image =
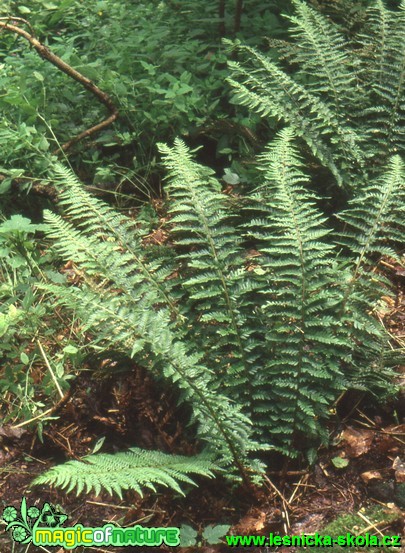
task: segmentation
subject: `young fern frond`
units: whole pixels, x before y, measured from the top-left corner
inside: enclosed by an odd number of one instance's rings
[[[184,494],[179,484],[195,485],[194,481],[189,477],[190,474],[208,477],[213,477],[213,470],[220,470],[212,461],[210,457],[204,454],[192,457],[165,454],[161,452],[143,450],[136,448],[131,448],[127,451],[114,454],[100,454],[87,456],[81,461],[74,460],[52,468],[36,478],[31,485],[54,485],[64,489],[68,493],[75,489],[78,495],[83,492],[87,494],[93,491],[98,496],[102,490],[106,490],[110,495],[117,494],[122,500],[122,493],[126,490],[134,490],[142,496],[145,488],[156,491],[156,485],[170,488],[183,496]]]

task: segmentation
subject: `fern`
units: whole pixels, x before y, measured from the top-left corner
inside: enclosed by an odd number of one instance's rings
[[[281,58],[293,64],[293,72],[254,49],[237,42],[231,46],[236,50],[238,61],[229,62],[231,76],[228,80],[235,91],[237,101],[265,117],[270,115],[287,123],[306,144],[323,165],[331,171],[339,185],[349,190],[363,185],[371,174],[378,174],[379,167],[394,153],[404,149],[404,62],[405,27],[404,23],[405,3],[401,3],[399,12],[392,12],[379,0],[370,9],[362,30],[351,40],[325,16],[317,12],[301,0],[292,0],[297,14],[289,18],[292,24],[291,33],[298,45],[281,45]]]
[[[317,158],[327,167],[331,170],[339,185],[343,186],[344,174],[339,167],[338,162],[350,156],[352,167],[361,166],[363,162],[357,138],[353,130],[346,126],[342,126],[333,111],[326,103],[297,82],[273,62],[249,46],[237,45],[239,54],[244,56],[245,64],[237,62],[229,62],[233,77],[227,80],[236,91],[238,102],[249,107],[263,116],[274,116],[287,122],[293,129],[296,135],[303,138]]]
[[[81,461],[70,461],[62,465],[54,467],[33,481],[31,485],[55,485],[69,492],[76,488],[77,495],[83,492],[89,494],[92,490],[98,496],[103,488],[111,494],[116,493],[122,500],[122,491],[127,490],[134,490],[142,496],[144,487],[156,492],[155,485],[167,487],[184,496],[179,482],[189,485],[195,485],[189,474],[213,477],[213,471],[220,469],[206,456],[202,455],[191,457],[175,455],[168,455],[161,452],[143,450],[136,448],[131,448],[126,452],[111,454],[100,454],[87,456]]]
[[[80,186],[72,174],[59,166],[55,169],[62,178],[64,191],[62,195],[61,206],[66,206],[66,214],[72,222],[67,222],[62,217],[45,211],[44,218],[48,227],[48,234],[55,242],[55,248],[67,259],[73,259],[86,274],[86,284],[79,288],[50,285],[41,287],[55,295],[59,303],[75,311],[83,321],[84,329],[90,329],[97,334],[97,344],[107,344],[128,353],[144,365],[158,378],[170,379],[181,390],[181,399],[192,405],[193,419],[198,425],[198,437],[210,445],[225,466],[232,462],[243,474],[248,452],[257,449],[257,444],[250,437],[252,432],[249,418],[242,411],[240,406],[218,391],[212,381],[212,370],[202,363],[200,350],[193,350],[183,338],[187,322],[183,314],[172,320],[177,311],[177,306],[172,307],[172,300],[168,293],[173,287],[171,276],[173,268],[160,267],[159,261],[147,262],[140,244],[127,235],[131,222],[83,190],[79,190]],[[73,226],[72,221],[83,228],[79,230]],[[123,227],[115,231],[115,224]]]
[[[293,61],[298,64],[303,74],[311,74],[314,78],[307,85],[313,93],[320,95],[332,108],[343,124],[348,107],[353,101],[356,84],[356,75],[353,71],[354,60],[345,47],[346,39],[335,24],[303,2],[295,0],[293,1],[296,11],[296,16],[287,17],[293,24],[291,32],[291,36],[299,42],[300,48],[294,51]]]
[[[366,74],[372,93],[374,104],[366,109],[365,116],[371,121],[372,125],[369,130],[369,138],[374,142],[376,149],[393,154],[404,150],[405,144],[404,132],[405,120],[405,1],[400,2],[399,11],[393,12],[387,9],[381,0],[377,0],[369,10],[368,33],[364,38],[364,46],[370,54],[366,59],[367,63],[367,70]]]
[[[248,314],[253,308],[248,296],[252,286],[244,269],[242,241],[235,228],[235,218],[218,183],[211,173],[194,162],[185,144],[177,140],[173,149],[160,145],[166,167],[169,171],[170,182],[167,189],[169,194],[172,230],[179,259],[187,263],[182,272],[181,287],[181,301],[187,312],[183,310],[188,322],[188,331],[185,339],[193,343],[201,351],[205,351],[204,358],[207,366],[214,367],[223,387],[231,385],[233,397],[240,400],[243,395],[245,406],[251,401],[250,382],[255,370],[255,351],[257,344],[253,336],[254,330],[249,324]]]
[[[143,245],[135,224],[83,190],[72,173],[58,167],[64,216],[45,212],[47,233],[62,256],[75,262],[84,274],[80,286],[41,285],[63,306],[76,312],[86,330],[94,336],[92,346],[120,349],[148,370],[154,378],[178,389],[181,401],[189,406],[197,438],[214,464],[239,472],[245,482],[261,468],[254,458],[257,451],[273,448],[289,456],[297,456],[304,448],[312,459],[319,442],[327,442],[326,422],[329,409],[345,389],[358,386],[379,393],[392,375],[387,354],[388,339],[382,326],[368,311],[378,299],[383,279],[378,280],[369,268],[383,255],[395,255],[391,242],[401,238],[401,190],[404,169],[399,158],[393,158],[386,172],[363,187],[339,216],[345,228],[336,234],[319,207],[316,195],[310,192],[293,129],[283,129],[259,159],[261,178],[257,190],[236,201],[223,193],[212,172],[196,163],[185,145],[177,140],[173,148],[161,146],[169,176],[167,205],[171,218],[168,224],[172,242],[170,255],[157,248],[155,255]],[[98,457],[91,457],[91,465],[73,464],[55,469],[52,477],[43,474],[44,481],[72,487],[100,490],[100,486],[119,493],[130,483],[120,464],[113,479],[98,473]],[[160,482],[173,487],[170,457],[161,459],[170,472],[153,479],[147,465],[149,453],[139,453],[139,468],[135,488]]]
[[[78,260],[86,271],[103,275],[124,291],[132,290],[136,292],[135,300],[144,295],[153,295],[154,301],[161,301],[170,308],[173,314],[177,315],[174,299],[170,297],[169,286],[162,286],[161,282],[169,276],[173,268],[165,262],[165,267],[161,268],[161,260],[156,258],[149,264],[141,244],[141,237],[136,231],[133,222],[111,209],[103,202],[89,195],[78,182],[72,173],[61,165],[55,165],[54,169],[57,179],[56,184],[62,182],[64,190],[59,194],[60,207],[65,208],[66,216],[75,221],[81,230],[78,234],[67,222],[63,222],[49,212],[44,213],[48,220],[51,237],[60,238],[57,242],[57,248],[61,255],[67,258],[76,257],[80,250]]]
[[[374,181],[370,182],[358,196],[350,202],[348,209],[338,215],[345,224],[345,230],[336,237],[336,243],[343,245],[345,249],[339,257],[340,270],[344,284],[342,288],[342,301],[340,310],[341,320],[349,335],[349,343],[361,342],[362,348],[350,348],[345,355],[347,376],[355,388],[382,390],[387,382],[385,366],[387,336],[384,329],[370,313],[369,305],[374,305],[382,295],[382,289],[388,296],[390,285],[382,275],[375,271],[370,279],[370,267],[377,267],[382,256],[397,257],[392,244],[402,244],[404,233],[404,165],[398,155],[391,159],[387,171]],[[347,258],[347,248],[353,253],[349,264]]]
[[[315,443],[321,435],[328,408],[344,385],[339,363],[339,352],[343,341],[334,335],[333,326],[336,322],[332,315],[339,299],[335,284],[337,276],[333,269],[333,247],[324,242],[330,231],[323,227],[326,220],[314,205],[315,198],[303,187],[307,180],[301,170],[301,162],[292,143],[294,137],[291,130],[285,129],[260,158],[265,180],[255,200],[261,206],[265,206],[265,218],[254,220],[249,224],[261,230],[249,234],[263,243],[258,249],[261,270],[259,275],[263,297],[263,310],[266,321],[266,341],[268,353],[254,396],[256,419],[262,433],[268,432],[274,445],[288,455],[294,454],[294,439],[298,433],[305,435],[308,444]]]

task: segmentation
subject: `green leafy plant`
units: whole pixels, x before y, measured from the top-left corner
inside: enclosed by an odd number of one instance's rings
[[[218,524],[220,525],[210,525],[204,528],[200,536],[198,532],[188,525],[183,524],[180,529],[180,547],[190,547],[195,546],[200,547],[205,544],[212,545],[216,545],[221,543],[221,539],[226,535],[230,528],[230,525]]]
[[[26,18],[40,39],[46,41],[52,51],[112,96],[122,115],[113,128],[101,133],[80,150],[80,159],[73,157],[73,164],[79,164],[86,171],[86,181],[91,181],[104,164],[112,169],[112,180],[115,165],[128,167],[143,175],[157,170],[155,142],[159,140],[168,140],[174,135],[209,137],[218,142],[218,150],[229,153],[249,150],[249,143],[239,130],[255,126],[255,119],[247,117],[245,110],[228,105],[225,94],[226,60],[219,30],[218,1],[212,0],[205,3],[205,15],[202,19],[199,4],[192,0],[179,3],[155,0],[145,3],[121,3],[99,0],[95,6],[70,0],[58,3],[27,0],[23,5],[12,1],[2,2],[0,15],[13,21],[12,15]],[[52,151],[69,139],[102,119],[104,109],[76,84],[49,64],[45,63],[20,40],[3,31],[0,37],[0,99],[1,127],[14,127],[22,137],[29,128],[31,143]],[[259,0],[252,0],[245,5],[243,20],[238,34],[255,45],[264,32],[278,32],[284,24],[271,8],[264,9]],[[19,141],[16,148],[7,148],[2,164],[8,172],[17,167],[27,175],[41,176],[43,172],[39,159]],[[233,3],[228,3],[226,12],[228,33],[233,36],[233,23],[229,24],[234,15]],[[224,118],[231,112],[234,124],[222,125]],[[108,183],[113,187],[117,180]]]
[[[40,288],[53,294],[58,304],[74,310],[83,323],[83,330],[91,330],[96,347],[120,349],[148,369],[154,378],[179,389],[180,401],[189,405],[197,438],[216,464],[236,470],[246,483],[261,468],[255,459],[257,451],[272,448],[292,457],[304,449],[311,460],[320,442],[327,443],[326,421],[332,404],[346,388],[360,387],[378,394],[382,386],[388,387],[392,376],[385,356],[389,340],[381,324],[370,314],[370,305],[387,285],[370,270],[384,254],[396,255],[386,244],[399,237],[403,164],[396,156],[380,176],[363,187],[339,218],[346,223],[339,233],[326,227],[328,222],[309,188],[291,129],[284,129],[259,159],[260,183],[255,191],[236,198],[223,193],[211,170],[197,164],[186,146],[178,139],[173,148],[160,146],[169,175],[167,206],[171,217],[168,229],[173,243],[168,247],[146,245],[139,225],[86,192],[71,172],[59,165],[54,168],[63,216],[45,211],[46,233],[62,257],[76,262],[85,275],[80,287],[41,283]],[[81,482],[92,486],[92,477],[88,471]],[[69,476],[79,466],[70,465]],[[63,466],[55,473],[63,476]]]
[[[288,17],[294,42],[283,44],[279,51],[280,60],[292,66],[292,70],[252,47],[237,43],[233,44],[239,60],[229,62],[232,76],[228,80],[235,92],[235,101],[249,107],[265,117],[272,116],[289,124],[297,136],[301,137],[315,157],[330,170],[339,185],[348,189],[362,186],[370,175],[376,174],[391,154],[404,150],[404,83],[405,3],[401,2],[398,11],[391,11],[379,0],[370,6],[363,26],[354,38],[347,38],[336,24],[301,0],[293,0],[295,15]]]
[[[1,370],[0,375],[1,411],[3,422],[22,418],[26,420],[36,417],[38,429],[40,436],[46,413],[41,417],[46,401],[55,398],[55,380],[60,391],[67,389],[67,381],[72,377],[71,370],[75,360],[80,363],[80,341],[77,342],[78,347],[72,350],[67,342],[65,349],[50,357],[53,368],[53,377],[47,370],[39,372],[38,367],[45,364],[39,344],[53,344],[53,336],[63,331],[63,320],[56,319],[53,307],[36,288],[37,282],[65,282],[65,277],[52,268],[52,255],[42,253],[34,234],[42,230],[41,226],[20,215],[14,215],[0,224],[0,331],[1,341],[0,350]]]
[[[156,491],[155,485],[169,487],[184,496],[178,482],[188,485],[195,485],[189,474],[213,477],[213,470],[218,469],[207,456],[202,455],[191,457],[164,454],[156,451],[144,451],[136,448],[132,448],[126,452],[118,453],[112,455],[104,454],[86,456],[83,461],[71,461],[63,465],[56,466],[36,479],[32,484],[54,484],[69,491],[77,488],[77,496],[83,491],[87,493],[94,491],[98,495],[103,487],[111,494],[115,493],[121,497],[123,490],[136,490],[141,496],[143,487]]]

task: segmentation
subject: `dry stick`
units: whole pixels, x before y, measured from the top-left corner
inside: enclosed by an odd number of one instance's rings
[[[42,345],[38,339],[37,343],[45,363],[50,373],[52,379],[59,394],[62,400],[64,397],[64,395],[62,391],[54,373],[51,367],[48,359],[42,346]]]
[[[290,503],[285,497],[282,493],[266,475],[264,475],[264,479],[276,493],[282,501],[285,506],[291,507]]]
[[[70,66],[39,41],[31,34],[17,26],[0,20],[0,28],[10,31],[25,38],[36,50],[40,57],[48,61],[70,77],[78,82],[98,99],[103,104],[104,104],[110,113],[110,116],[101,122],[94,126],[85,130],[64,144],[53,153],[58,154],[67,151],[73,145],[84,138],[88,137],[110,125],[117,119],[119,112],[109,95],[100,89],[90,80]],[[6,20],[15,19],[19,19],[10,17]]]

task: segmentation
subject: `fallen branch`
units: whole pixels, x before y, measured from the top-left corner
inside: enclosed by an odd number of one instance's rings
[[[117,119],[119,113],[110,96],[99,88],[90,80],[65,62],[37,39],[35,38],[34,33],[29,23],[21,18],[8,17],[6,18],[0,18],[0,28],[14,33],[26,39],[35,49],[41,58],[48,61],[70,77],[78,82],[98,99],[102,104],[104,104],[110,113],[109,117],[97,124],[80,133],[58,148],[54,153],[59,154],[68,150],[77,142],[98,132],[110,125]],[[22,21],[30,28],[31,34],[23,29],[9,22]]]

